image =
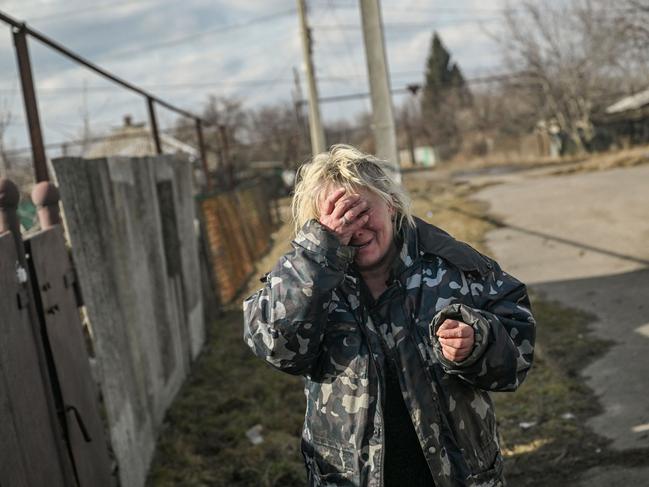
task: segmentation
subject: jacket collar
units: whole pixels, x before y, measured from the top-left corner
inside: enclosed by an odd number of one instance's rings
[[[420,257],[418,239],[416,228],[405,226],[402,229],[398,238],[398,245],[400,246],[398,254],[394,261],[391,273],[393,278],[399,278],[407,269],[411,268]]]
[[[493,267],[493,261],[480,253],[467,244],[457,240],[443,230],[418,218],[415,218],[415,224],[416,242],[418,255],[427,256],[438,256],[448,261],[463,271],[471,272],[476,271],[484,275],[488,274]]]
[[[415,226],[405,226],[401,231],[398,244],[400,248],[391,270],[391,278],[403,281],[405,272],[422,258],[429,259],[439,256],[464,272],[477,272],[483,275],[488,274],[493,267],[493,262],[465,243],[457,240],[445,231],[420,219],[415,217]],[[353,271],[350,284],[354,287],[358,284],[359,274]]]

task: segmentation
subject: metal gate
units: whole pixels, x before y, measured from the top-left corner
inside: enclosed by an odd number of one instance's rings
[[[55,187],[48,182],[38,184],[32,196],[39,209],[39,218],[42,229],[23,240],[20,234],[16,212],[19,196],[17,188],[9,180],[0,180],[0,482],[3,487],[24,486],[47,486],[109,487],[116,485],[111,466],[98,397],[98,389],[92,377],[78,306],[80,302],[74,271],[58,217],[58,195]]]

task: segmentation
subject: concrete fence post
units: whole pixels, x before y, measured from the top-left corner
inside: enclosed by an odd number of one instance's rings
[[[60,195],[58,188],[52,183],[48,181],[44,181],[36,184],[33,189],[31,195],[33,203],[37,208],[39,221],[42,229],[47,229],[53,226],[61,223],[59,207]]]

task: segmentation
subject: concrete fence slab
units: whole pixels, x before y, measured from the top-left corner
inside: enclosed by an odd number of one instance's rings
[[[64,216],[93,337],[100,382],[109,422],[111,442],[118,461],[122,486],[143,486],[155,446],[155,441],[165,413],[188,373],[190,364],[205,342],[197,242],[195,234],[190,162],[174,156],[136,158],[110,158],[87,160],[76,158],[60,158],[53,161],[62,199]]]

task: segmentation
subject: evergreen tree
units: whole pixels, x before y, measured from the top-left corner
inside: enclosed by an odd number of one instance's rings
[[[441,40],[437,32],[434,31],[426,68],[426,79],[423,94],[423,98],[422,103],[425,110],[429,108],[433,109],[438,108],[440,104],[449,99],[455,99],[461,101],[462,106],[470,103],[470,94],[463,75],[457,63],[451,61],[451,56]]]
[[[471,104],[471,95],[463,75],[457,63],[451,61],[451,56],[438,34],[434,31],[426,67],[426,76],[421,103],[422,113],[430,141],[434,145],[446,145],[448,153],[456,152],[461,141],[457,123],[457,111]]]

